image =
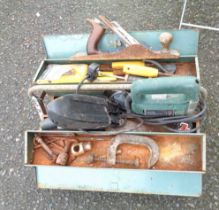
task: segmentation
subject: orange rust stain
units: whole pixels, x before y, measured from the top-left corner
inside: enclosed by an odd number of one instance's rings
[[[202,147],[200,137],[192,136],[183,136],[161,135],[155,135],[151,136],[158,145],[160,150],[160,156],[158,161],[152,169],[167,170],[187,170],[200,171],[202,167]],[[71,155],[69,156],[68,165],[71,166],[87,167],[120,168],[137,168],[126,164],[117,164],[113,166],[108,165],[106,162],[100,162],[100,161],[91,163],[85,162],[90,154],[94,154],[97,156],[106,158],[107,154],[107,150],[111,142],[112,137],[93,137],[92,135],[92,140],[90,141],[92,145],[92,150],[87,152],[81,156],[75,157]],[[119,146],[118,151],[117,158],[119,159],[132,161],[137,157],[140,163],[139,169],[146,169],[148,160],[150,156],[150,153],[148,149],[141,145],[123,144]],[[58,153],[62,151],[62,145],[64,149],[64,141],[73,141],[71,142],[79,141],[79,139],[83,139],[90,138],[89,134],[83,135],[77,135],[76,137],[63,135],[47,135],[45,134],[41,136],[45,142],[50,142],[56,140],[56,144],[51,144],[49,145],[52,150]],[[41,148],[33,150],[33,160],[32,164],[45,165],[56,165],[52,160],[51,161],[45,151]],[[100,138],[103,140],[95,140],[95,138]]]

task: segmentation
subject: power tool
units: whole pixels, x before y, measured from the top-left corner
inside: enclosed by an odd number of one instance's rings
[[[42,121],[41,122],[41,127],[43,130],[60,129],[83,129],[88,130],[93,129],[91,130],[102,129],[111,126],[118,126],[120,123],[120,116],[117,111],[117,107],[110,103],[105,99],[100,97],[85,95],[73,94],[69,94],[60,97],[48,103],[47,108],[48,114],[48,118]]]
[[[149,79],[144,79],[133,82],[131,89],[131,100],[132,98],[131,108],[134,113],[146,116],[155,117],[164,117],[184,115],[195,113],[194,112],[199,102],[200,88],[199,82],[196,77],[189,76],[181,77],[168,77]]]

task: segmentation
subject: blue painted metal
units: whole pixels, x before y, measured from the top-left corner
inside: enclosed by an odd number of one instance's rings
[[[181,196],[200,196],[202,191],[202,174],[198,173],[192,173],[157,171],[142,170],[126,169],[103,169],[67,167],[53,166],[37,166],[37,182],[39,188],[68,189],[92,191],[99,191],[122,192],[130,193],[153,194],[178,195]]]
[[[44,37],[44,44],[48,59],[65,59],[78,53],[86,53],[86,45],[89,34],[81,34],[77,35],[50,35]],[[174,38],[171,44],[171,48],[179,51],[182,57],[187,56],[192,56],[197,55],[198,42],[199,34],[197,31],[191,30],[169,30],[170,33],[172,33]],[[159,36],[163,31],[141,31],[139,32],[130,32],[130,34],[142,43],[151,46],[153,50],[161,50],[161,45],[159,41]],[[117,51],[121,49],[121,47],[116,47],[116,40],[118,40],[117,36],[113,34],[105,34],[101,40],[99,44],[99,50],[107,52]]]

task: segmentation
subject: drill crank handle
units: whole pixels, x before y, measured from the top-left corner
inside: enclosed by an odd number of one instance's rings
[[[99,20],[97,19],[87,19],[87,21],[91,24],[92,28],[92,31],[90,35],[89,36],[87,44],[87,54],[90,55],[97,54],[101,53],[97,50],[98,41],[99,42],[105,31],[105,27],[104,29],[100,24]]]

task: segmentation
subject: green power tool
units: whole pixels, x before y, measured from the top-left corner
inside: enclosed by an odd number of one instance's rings
[[[181,76],[177,77],[164,77],[149,79],[144,79],[133,82],[131,90],[131,97],[132,101],[131,106],[132,112],[138,114],[151,117],[168,117],[175,116],[188,115],[193,114],[199,102],[200,90],[200,85],[198,80],[196,77],[188,76]]]

